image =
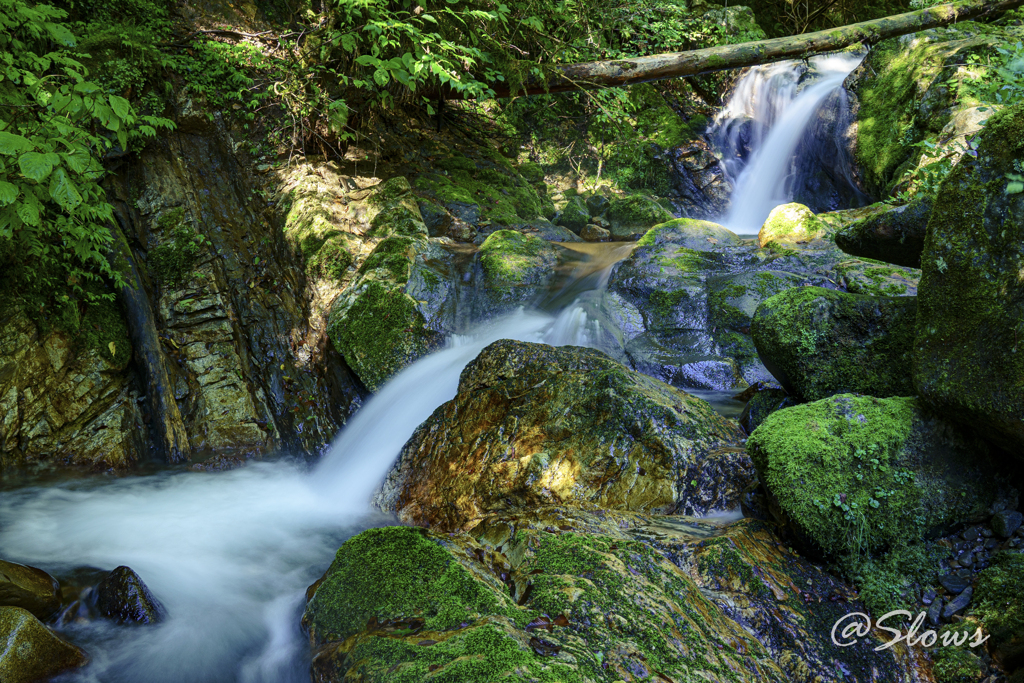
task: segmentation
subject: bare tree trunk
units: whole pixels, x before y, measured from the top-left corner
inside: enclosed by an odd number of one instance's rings
[[[666,53],[626,59],[548,66],[545,78],[530,76],[512,92],[506,83],[492,85],[497,97],[507,97],[512,94],[529,95],[614,87],[672,78],[691,76],[791,59],[801,59],[817,54],[837,51],[855,44],[873,45],[885,39],[1003,12],[1024,5],[1024,0],[966,0],[917,11],[801,35],[673,53]]]

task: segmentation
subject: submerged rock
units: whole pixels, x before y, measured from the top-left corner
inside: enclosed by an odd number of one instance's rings
[[[764,247],[773,242],[795,242],[799,243],[808,242],[822,237],[829,233],[827,224],[822,221],[806,206],[796,203],[789,203],[774,208],[758,232],[758,245]]]
[[[457,396],[437,409],[414,433],[376,499],[383,510],[397,512],[402,520],[443,530],[462,529],[489,512],[551,504],[697,514],[733,507],[750,478],[747,459],[738,447],[739,427],[716,414],[706,402],[630,370],[597,351],[575,347],[558,347],[505,340],[490,345],[463,371]]]
[[[1016,506],[1017,492],[1001,481],[984,443],[923,410],[916,398],[879,398],[842,394],[807,404],[786,408],[770,415],[750,436],[747,446],[761,479],[784,518],[810,547],[838,554],[853,554],[880,549],[943,533],[956,525],[987,520],[996,511]]]
[[[95,589],[93,594],[96,608],[104,616],[121,623],[152,624],[162,621],[166,615],[166,611],[162,604],[157,600],[136,572],[126,566],[120,566],[109,573]]]
[[[1024,147],[1024,106],[1019,105],[993,115],[981,136],[977,158],[965,155],[942,186],[929,221],[922,262],[917,334],[914,351],[914,384],[923,401],[944,416],[967,424],[1013,453],[1024,454],[1024,350],[1020,345],[1024,335],[1024,282],[1021,277],[1024,267],[1024,192],[1011,193],[1011,174],[1018,174]]]
[[[11,562],[0,560],[0,606],[10,606],[23,608],[41,619],[47,619],[56,613],[61,607],[61,595],[59,581],[40,569]]]
[[[694,519],[545,507],[520,513],[486,516],[470,533],[442,534],[404,527],[372,529],[345,542],[324,577],[313,586],[303,619],[314,650],[312,669],[317,681],[409,682],[435,679],[472,682],[536,680],[606,682],[653,679],[749,682],[758,681],[836,680],[835,671],[844,671],[843,680],[907,682],[913,680],[914,668],[904,648],[875,653],[873,636],[850,648],[835,648],[828,635],[835,619],[860,607],[852,590],[787,550],[761,523],[741,522],[729,527]]]
[[[851,255],[870,258],[907,267],[920,268],[928,219],[932,208],[931,198],[917,200],[909,204],[891,208],[885,211],[857,221],[836,233],[835,240],[838,247]]]
[[[85,653],[50,630],[26,610],[19,607],[1,606],[0,611],[0,680],[4,683],[34,683],[51,678],[62,672],[83,666],[87,660]]]
[[[911,375],[912,344],[916,321],[916,300],[911,297],[874,297],[844,293],[817,287],[789,289],[760,303],[751,323],[752,340],[763,363],[791,395],[801,400],[814,401],[837,393],[859,393],[882,397],[913,394]]]

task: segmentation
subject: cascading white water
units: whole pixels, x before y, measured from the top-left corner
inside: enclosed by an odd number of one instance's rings
[[[67,680],[112,683],[295,683],[308,681],[307,646],[298,626],[305,590],[326,568],[343,539],[364,528],[395,521],[370,510],[370,499],[414,429],[438,406],[455,396],[461,371],[488,343],[505,338],[561,344],[590,345],[586,314],[574,304],[557,316],[521,311],[456,338],[450,347],[412,363],[369,400],[339,435],[330,451],[312,471],[292,462],[259,463],[226,473],[177,472],[145,477],[78,481],[56,486],[5,491],[0,498],[0,557],[39,566],[59,576],[84,565],[108,570],[123,564],[135,569],[167,608],[169,619],[160,625],[131,628],[96,622],[65,625],[66,634],[87,648],[94,661],[86,670],[72,674]]]
[[[811,58],[810,71],[819,77],[805,87],[799,87],[801,78],[808,68],[801,62],[786,62],[753,68],[741,80],[727,105],[716,119],[710,134],[722,155],[722,163],[734,188],[728,213],[719,222],[739,234],[756,234],[774,207],[792,201],[794,155],[814,115],[822,104],[860,63],[864,55],[843,54],[832,56]]]

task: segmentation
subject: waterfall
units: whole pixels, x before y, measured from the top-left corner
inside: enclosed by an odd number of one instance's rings
[[[287,460],[258,463],[224,473],[181,471],[116,479],[96,478],[5,491],[0,498],[0,551],[5,559],[36,565],[59,576],[87,566],[108,570],[123,564],[135,569],[168,610],[169,619],[158,625],[128,628],[101,621],[67,624],[60,629],[89,652],[93,663],[61,680],[113,683],[308,683],[308,647],[299,626],[306,588],[327,569],[337,547],[348,537],[368,527],[396,522],[370,509],[370,499],[413,431],[440,405],[455,396],[461,372],[489,343],[505,338],[564,345],[589,345],[596,336],[581,304],[573,302],[557,315],[522,310],[453,338],[447,348],[410,364],[369,400],[338,435],[329,452],[311,472],[303,463]],[[559,292],[586,278],[590,292],[606,283],[611,266],[630,252],[619,245],[609,245],[571,270]]]
[[[863,59],[863,55],[842,54],[833,56],[811,58],[809,67],[802,62],[785,62],[752,68],[739,81],[730,100],[712,125],[709,135],[722,157],[722,164],[734,188],[728,213],[719,220],[722,224],[740,234],[756,233],[774,207],[792,201],[797,188],[803,184],[796,160],[797,147],[805,140],[813,117]]]

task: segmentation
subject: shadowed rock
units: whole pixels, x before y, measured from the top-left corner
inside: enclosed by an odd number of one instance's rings
[[[857,221],[837,233],[835,237],[836,245],[845,252],[857,256],[875,259],[907,267],[920,268],[928,220],[932,205],[931,198],[925,198]]]
[[[98,610],[106,617],[123,623],[146,624],[158,623],[166,617],[166,611],[162,604],[156,599],[136,572],[126,566],[121,566],[112,571],[95,589],[95,603]]]
[[[0,560],[0,606],[21,607],[41,619],[48,619],[61,608],[60,587],[58,581],[42,570],[32,567]]]

